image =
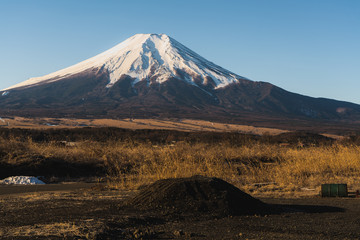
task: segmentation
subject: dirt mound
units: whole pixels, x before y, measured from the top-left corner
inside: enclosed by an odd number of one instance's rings
[[[200,176],[194,176],[190,178],[166,179],[160,180],[142,189],[137,196],[127,202],[129,206],[143,210],[158,210],[167,213],[188,213],[197,214],[206,213],[214,215],[235,215],[258,214],[263,214],[270,211],[270,207],[259,200],[254,198],[232,185],[220,179]]]

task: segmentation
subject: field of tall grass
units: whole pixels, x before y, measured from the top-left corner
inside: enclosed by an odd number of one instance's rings
[[[225,144],[219,145],[178,143],[168,146],[155,147],[150,145],[130,146],[118,145],[104,154],[104,160],[110,171],[111,182],[115,187],[124,188],[131,188],[152,182],[159,179],[174,177],[188,177],[197,174],[221,178],[251,192],[272,192],[277,191],[290,193],[299,191],[303,189],[318,189],[322,183],[336,183],[344,182],[355,186],[360,181],[360,147],[340,145],[324,146],[302,148],[292,147],[281,147],[274,145],[256,144],[237,147]]]
[[[78,141],[69,145],[64,144],[57,141],[35,142],[31,139],[6,138],[2,137],[0,141],[0,172],[3,177],[20,169],[19,174],[36,175],[46,175],[47,171],[54,175],[58,174],[66,175],[71,170],[71,175],[76,176],[77,173],[90,175],[94,174],[103,175],[111,188],[134,189],[142,185],[151,183],[159,179],[177,177],[187,177],[195,175],[202,175],[221,178],[232,183],[241,188],[253,193],[280,192],[292,193],[308,189],[318,190],[321,183],[336,182],[347,183],[351,186],[357,187],[360,180],[360,147],[355,144],[346,144],[335,142],[331,144],[302,146],[296,145],[284,146],[280,144],[255,141],[239,144],[233,144],[229,141],[212,143],[202,142],[175,141],[159,144],[149,141],[123,140],[93,141]]]

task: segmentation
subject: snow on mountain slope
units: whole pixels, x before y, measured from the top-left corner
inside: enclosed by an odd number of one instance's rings
[[[194,78],[200,77],[205,84],[209,76],[215,83],[215,88],[221,88],[238,81],[238,79],[247,79],[231,72],[207,60],[168,36],[164,34],[136,34],[112,48],[94,57],[69,67],[41,77],[31,78],[30,79],[3,90],[8,90],[16,88],[25,88],[61,80],[67,77],[92,68],[102,68],[108,71],[110,80],[107,87],[111,87],[119,80],[122,75],[128,75],[135,79],[134,84],[142,80],[147,80],[151,77],[156,77],[156,81],[161,83],[172,77],[178,76],[178,70],[181,70],[184,80],[194,85]]]

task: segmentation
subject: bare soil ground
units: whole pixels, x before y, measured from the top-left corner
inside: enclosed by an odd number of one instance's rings
[[[136,195],[136,192],[112,190],[105,190],[92,184],[80,184],[76,185],[66,184],[60,187],[55,185],[49,185],[40,190],[33,186],[21,187],[16,191],[17,186],[6,187],[0,186],[0,239],[161,239],[360,239],[360,199],[352,198],[322,198],[314,196],[305,198],[282,199],[278,198],[259,198],[264,202],[280,210],[276,213],[261,215],[251,215],[219,217],[204,213],[200,214],[179,213],[173,214],[165,214],[155,211],[136,210],[125,205],[124,202]]]

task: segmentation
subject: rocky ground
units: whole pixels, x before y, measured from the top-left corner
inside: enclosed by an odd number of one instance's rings
[[[0,239],[360,239],[360,199],[352,198],[323,198],[317,197],[286,199],[260,199],[271,207],[281,211],[265,214],[251,214],[236,216],[215,216],[207,212],[173,212],[175,213],[135,209],[125,204],[138,193],[134,192],[111,190],[105,190],[92,184],[82,184],[55,185],[18,187],[14,186],[0,187]]]

